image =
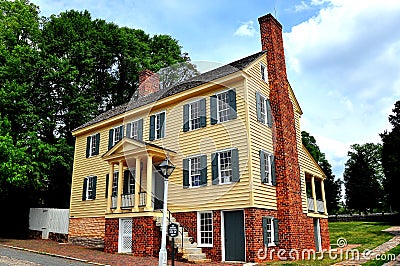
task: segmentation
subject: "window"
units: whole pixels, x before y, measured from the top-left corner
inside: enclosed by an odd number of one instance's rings
[[[183,105],[183,131],[185,132],[197,129],[201,127],[205,127],[206,125],[206,99],[202,99],[188,104]]]
[[[198,156],[194,156],[183,160],[183,184],[184,188],[190,188],[203,186],[207,185],[207,156],[205,155],[202,155]]]
[[[260,166],[261,182],[266,184],[275,185],[276,185],[275,170],[274,156],[271,154],[267,152],[260,150]]]
[[[212,154],[212,167],[213,183],[214,185],[218,184],[222,184],[234,182],[238,182],[240,177],[239,174],[239,170],[238,149],[230,149],[228,150],[222,151]]]
[[[99,153],[100,135],[100,133],[98,133],[87,137],[86,156],[86,158],[100,154]]]
[[[83,188],[82,200],[94,200],[96,197],[96,189],[97,177],[95,176],[89,176],[84,179]]]
[[[112,191],[112,195],[110,196],[114,197],[118,195],[118,180],[119,172],[117,171],[115,171],[113,175]]]
[[[278,219],[277,219],[273,217],[262,217],[263,235],[263,241],[265,246],[274,246],[279,244],[278,237]]]
[[[125,170],[124,173],[124,179],[123,194],[135,194],[135,169],[131,169],[129,170]]]
[[[237,118],[236,99],[236,94],[235,90],[231,89],[232,90],[225,91],[212,96],[211,95],[210,102],[211,124],[221,123],[227,121]]]
[[[212,212],[198,212],[197,215],[197,230],[198,234],[197,238],[198,246],[201,247],[212,247],[213,245],[213,216]]]
[[[150,128],[149,139],[152,140],[163,138],[165,135],[165,112],[160,112],[160,113],[150,116]]]
[[[123,138],[124,132],[124,126],[122,125],[113,128],[109,130],[109,146],[108,148],[110,149]]]
[[[261,76],[262,80],[268,83],[268,76],[267,67],[263,64],[261,64],[260,67],[261,72]]]
[[[258,121],[269,126],[270,127],[272,127],[272,114],[271,110],[270,101],[263,95],[261,93],[257,92],[256,94],[257,112],[257,117]]]
[[[143,138],[143,119],[138,119],[140,120],[137,120],[127,124],[127,129],[126,136],[137,140],[142,140]]]

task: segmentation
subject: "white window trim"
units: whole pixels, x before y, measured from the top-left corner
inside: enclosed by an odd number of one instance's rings
[[[264,63],[260,63],[260,67],[261,79],[268,84],[269,84],[268,77],[268,71],[267,67]],[[262,77],[264,73],[264,80]],[[264,71],[262,71],[262,68],[264,68]]]
[[[268,98],[263,94],[260,91],[260,99],[261,103],[263,106],[265,111],[264,116],[264,122],[260,121],[259,122],[265,125],[268,125],[268,120],[269,114],[268,116],[267,102]]]
[[[268,176],[266,176],[267,182],[264,182],[264,184],[268,185],[272,185],[272,155],[271,153],[264,150],[262,150],[262,151],[266,157],[267,159],[268,157],[268,165],[269,169]]]
[[[229,90],[233,90],[230,88],[219,92],[215,94],[216,98],[217,110],[217,115],[216,120],[217,118],[217,124],[222,123],[224,123],[230,121],[230,119],[221,122],[220,119],[219,104],[218,95],[225,93],[228,93],[228,98],[229,96]],[[229,106],[229,103],[228,104]]]
[[[200,115],[200,101],[203,99],[198,99],[193,101],[192,101],[188,103],[187,102],[189,109],[189,116],[188,120],[189,126],[189,130],[187,131],[192,131],[200,129],[201,128],[200,124],[198,128],[192,129],[192,125],[191,122],[192,118],[191,116],[192,104],[196,103],[197,101],[199,105],[199,113]],[[201,116],[199,115],[200,120],[201,118]]]
[[[211,211],[198,211],[197,214],[197,246],[200,247],[213,247],[214,239],[213,240],[214,236],[213,216],[213,212]],[[211,213],[211,224],[212,228],[211,232],[212,236],[212,244],[205,244],[201,243],[201,230],[200,232],[201,226],[200,222],[201,220],[201,213]]]
[[[121,140],[116,141],[117,131],[118,128],[119,130],[120,126],[117,126],[113,128],[113,146],[114,146]]]
[[[96,155],[93,155],[93,138],[96,142],[96,137],[97,133],[89,136],[90,137],[89,150],[89,156],[87,157],[91,157]]]
[[[198,188],[202,187],[201,183],[199,186],[192,186],[191,171],[191,159],[195,158],[199,158],[199,164],[201,163],[201,159],[200,158],[205,154],[201,154],[199,155],[195,155],[188,157],[187,156],[189,168],[188,170],[189,172],[189,188]],[[200,182],[201,180],[201,173],[200,175]],[[201,172],[201,169],[200,170]]]
[[[275,243],[275,235],[274,220],[276,218],[272,217],[268,217],[269,222],[270,220],[271,226],[271,243],[267,243],[267,247],[272,247],[276,246]]]
[[[234,183],[236,182],[232,182],[232,175],[231,176],[231,181],[227,182],[221,183],[221,177],[222,179],[221,172],[220,159],[219,154],[224,152],[231,151],[231,172],[232,170],[232,150],[233,152],[234,148],[229,148],[227,149],[221,150],[216,152],[216,154],[218,154],[218,185],[225,185]]]
[[[89,198],[89,191],[91,191],[93,195],[93,188],[92,186],[90,190],[89,187],[91,186],[89,186],[91,182],[89,181],[92,180],[92,184],[93,184],[93,180],[92,179],[96,176],[87,176],[86,179],[87,179],[86,190],[85,194],[86,200],[94,200],[93,198]]]
[[[166,137],[166,120],[167,122],[166,110],[165,110],[158,112],[154,114],[155,119],[154,122],[154,140],[156,140],[161,139]],[[157,137],[157,131],[156,124],[157,126],[158,115],[162,113],[165,113],[164,127],[161,128],[162,131],[163,129],[164,137]],[[161,133],[160,134],[161,136]]]
[[[133,128],[133,124],[135,123],[139,123],[139,122],[142,118],[135,120],[128,123],[129,124],[131,124],[131,129],[130,136],[127,137],[131,138],[134,138],[133,133],[134,132]]]

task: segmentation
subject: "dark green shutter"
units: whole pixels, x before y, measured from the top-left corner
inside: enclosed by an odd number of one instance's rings
[[[128,194],[129,190],[129,178],[130,172],[129,170],[125,170],[124,173],[123,191],[123,194]]]
[[[131,138],[132,124],[133,123],[128,123],[126,127],[126,137]]]
[[[183,159],[183,186],[184,188],[188,188],[189,186],[189,159]]]
[[[113,146],[113,141],[114,129],[110,129],[109,131],[109,135],[108,150],[110,150]]]
[[[212,95],[211,97],[210,95],[210,122],[212,126],[218,122],[217,117],[217,97],[216,95]]]
[[[124,125],[122,125],[118,128],[120,129],[119,134],[119,139],[121,140],[124,136]]]
[[[200,127],[206,127],[206,99],[201,99],[200,102],[200,109],[199,111],[200,115]]]
[[[137,135],[137,139],[141,141],[143,140],[143,119],[139,119],[141,120],[138,120],[137,133],[138,131]]]
[[[207,185],[207,155],[202,155],[200,158],[200,185],[205,186]]]
[[[279,231],[278,223],[278,219],[274,218],[273,219],[274,231],[274,241],[275,245],[279,245],[279,236],[278,229]]]
[[[155,139],[155,115],[151,115],[153,116],[150,116],[150,120],[149,135],[149,140],[151,141]]]
[[[90,150],[91,136],[89,136],[88,138],[87,136],[87,140],[86,153],[86,157],[87,159],[90,155]]]
[[[276,176],[275,161],[275,156],[272,155],[271,158],[271,179],[272,185],[276,186]]]
[[[84,178],[83,183],[83,187],[82,200],[85,201],[86,199],[87,187],[88,183],[87,185],[88,179],[86,178]]]
[[[106,187],[105,194],[105,198],[108,198],[108,194],[109,182],[109,174],[106,174]]]
[[[261,115],[261,109],[262,105],[261,94],[258,92],[256,92],[256,101],[257,115],[257,119],[258,121],[263,123],[265,122],[262,116]]]
[[[228,91],[229,101],[230,110],[229,113],[229,119],[235,119],[237,118],[237,114],[236,97],[236,91],[234,90],[230,90]]]
[[[261,179],[261,183],[266,183],[266,178],[265,167],[266,167],[265,163],[265,159],[266,155],[264,151],[260,150],[259,155],[260,153],[260,169]]]
[[[161,119],[160,123],[161,127],[160,138],[163,138],[165,135],[166,126],[165,119],[166,114],[167,113],[163,112],[161,113],[160,114],[160,121]]]
[[[239,182],[240,180],[239,164],[239,160],[238,149],[234,148],[236,149],[232,149],[231,154],[232,158],[231,156],[232,174],[232,182]]]
[[[93,180],[92,195],[91,199],[96,199],[96,194],[97,180],[97,176],[93,176],[92,178]]]
[[[271,107],[269,99],[266,100],[267,110],[267,123],[268,127],[272,127],[272,114]]]
[[[183,132],[185,132],[189,131],[189,105],[187,104],[186,103],[183,107]]]
[[[213,153],[211,157],[212,159],[212,184],[215,185],[219,184],[219,179],[218,162],[219,154],[217,153]]]
[[[100,140],[100,133],[97,133],[95,136],[96,140],[95,155],[98,155],[99,154]]]
[[[266,217],[262,217],[262,221],[263,237],[263,242],[265,247],[269,246],[268,245],[268,232],[267,228],[268,220],[270,218]]]

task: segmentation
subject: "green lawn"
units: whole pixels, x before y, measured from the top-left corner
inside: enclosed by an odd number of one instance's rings
[[[380,256],[380,259],[382,260],[372,260],[362,265],[365,266],[379,266],[383,265],[383,264],[393,260],[393,256],[397,257],[400,253],[400,245],[396,247],[387,252]]]
[[[329,223],[331,246],[333,248],[337,247],[337,240],[340,238],[345,238],[348,244],[360,244],[362,245],[356,248],[362,253],[365,249],[372,249],[381,244],[387,241],[393,237],[390,233],[382,232],[382,230],[390,227],[391,225],[387,223],[371,222],[333,222]],[[268,263],[268,265],[322,265],[320,266],[330,265],[340,261],[340,259],[333,260],[328,254],[325,254],[324,259],[320,260],[307,260],[291,262],[283,261]]]

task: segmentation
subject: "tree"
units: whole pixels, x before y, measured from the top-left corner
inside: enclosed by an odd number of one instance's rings
[[[383,171],[381,162],[382,144],[367,143],[362,145],[356,144],[352,145],[351,149],[348,153],[349,158],[345,165],[344,177],[346,197],[346,203],[349,208],[357,211],[364,212],[372,211],[376,208],[382,208],[383,192],[382,188],[383,178]]]
[[[319,147],[316,142],[315,138],[305,131],[301,132],[302,137],[302,141],[303,145],[304,145],[321,168],[326,176],[325,183],[325,189],[327,205],[327,208],[330,213],[336,213],[339,209],[339,204],[341,197],[341,186],[342,182],[338,179],[336,179],[332,171],[332,167],[325,157],[325,154],[321,152]]]
[[[400,194],[398,190],[400,186],[400,101],[397,101],[393,110],[393,115],[389,115],[389,121],[393,127],[391,132],[386,131],[380,135],[383,143],[382,154],[382,164],[385,176],[384,189],[385,193],[387,196],[387,205],[397,211],[400,211]]]

